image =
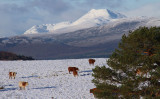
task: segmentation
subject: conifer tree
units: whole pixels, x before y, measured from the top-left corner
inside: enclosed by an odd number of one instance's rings
[[[152,28],[144,27],[140,27],[140,28],[134,31],[130,31],[127,35],[123,35],[121,40],[117,49],[115,49],[115,50],[107,61],[109,68],[104,67],[106,66],[100,67],[96,66],[96,67],[93,71],[93,78],[94,76],[93,82],[98,90],[100,90],[101,91],[96,91],[94,94],[97,98],[102,99],[116,98],[133,99],[138,99],[141,97],[149,99],[152,98],[160,98],[160,27],[150,27]]]

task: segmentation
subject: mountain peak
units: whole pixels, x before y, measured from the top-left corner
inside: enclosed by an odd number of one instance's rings
[[[89,11],[85,16],[85,17],[92,18],[101,17],[105,16],[107,18],[108,17],[109,19],[109,14],[108,14],[106,9],[101,9],[95,10],[97,9],[93,9]]]
[[[116,12],[110,11],[112,10],[104,9],[91,9],[88,13],[83,16],[73,23],[74,25],[83,24],[88,24],[86,25],[93,24],[101,24],[99,25],[105,24],[112,20],[113,19],[125,18],[126,16]]]
[[[105,16],[106,18],[113,19],[122,18],[126,17],[126,16],[116,12],[112,11],[108,9],[92,9],[87,13],[90,14],[91,14],[95,16],[95,17],[98,16]]]
[[[98,26],[100,26],[104,24],[106,24],[111,21],[115,19],[125,18],[126,16],[119,13],[117,13],[107,9],[91,9],[90,11],[81,17],[77,20],[73,22],[63,22],[55,24],[47,25],[49,24],[44,25],[40,25],[34,26],[30,29],[25,32],[24,34],[29,34],[46,33],[62,33],[71,32],[82,29]]]

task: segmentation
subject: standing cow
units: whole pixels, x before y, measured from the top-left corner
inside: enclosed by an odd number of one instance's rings
[[[28,84],[28,82],[25,82],[21,81],[20,80],[19,85],[20,90],[23,89],[25,90],[25,88]]]
[[[17,73],[15,72],[9,72],[9,80],[11,77],[11,80],[13,76],[14,80]]]
[[[72,70],[74,77],[77,76],[78,76],[78,72],[76,72],[80,70],[76,67],[68,67],[69,75]]]
[[[90,59],[88,60],[90,65],[94,65],[95,61],[95,59]]]
[[[69,75],[71,71],[72,73],[75,69],[75,71],[79,71],[80,70],[76,67],[68,67]]]

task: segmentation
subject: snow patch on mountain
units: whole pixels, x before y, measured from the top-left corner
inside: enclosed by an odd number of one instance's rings
[[[160,26],[160,18],[151,18],[150,21],[149,20],[146,24],[146,26],[150,27],[153,26]]]
[[[125,18],[126,16],[119,13],[117,13],[107,9],[101,9],[95,10],[97,9],[93,9],[86,14],[74,22],[62,22],[55,24],[50,24],[36,25],[31,28],[24,33],[25,34],[36,34],[41,33],[39,34],[46,33],[64,33],[71,32],[82,29],[89,28],[97,26],[100,26],[108,23],[109,22],[110,22],[116,19]]]
[[[30,29],[25,32],[24,34],[34,34],[41,33],[48,32],[47,27],[46,25],[36,25],[34,26]]]
[[[60,23],[54,24],[50,24],[36,25],[34,26],[25,32],[24,34],[32,34],[45,33],[52,32],[58,29],[66,27],[70,25],[72,23],[68,22],[62,22]]]
[[[94,24],[95,23],[99,24],[108,23],[106,22],[113,20],[111,19],[115,19],[124,18],[125,16],[119,13],[114,12],[107,9],[103,9],[95,10],[97,9],[92,9],[92,10],[87,13],[87,14],[83,16],[72,24],[75,25],[89,23]]]

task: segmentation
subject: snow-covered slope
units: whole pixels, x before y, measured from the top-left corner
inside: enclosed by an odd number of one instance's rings
[[[70,26],[71,23],[69,22],[60,22],[62,23],[52,24],[48,24],[36,25],[32,27],[23,34],[32,34],[45,33],[50,33],[55,31],[56,30]]]
[[[124,18],[125,16],[119,13],[114,12],[107,9],[101,9],[97,10],[93,9],[86,14],[77,20],[78,21],[73,22],[73,25],[86,24],[86,23],[91,24],[95,24],[93,25],[97,24],[101,25],[113,20],[114,19]]]
[[[28,34],[45,33],[62,33],[71,32],[82,29],[98,26],[100,26],[109,22],[116,19],[125,18],[125,16],[119,13],[114,12],[107,9],[101,9],[95,10],[97,9],[93,9],[86,14],[74,22],[63,22],[55,24],[50,24],[36,25],[31,28],[24,33],[24,34]]]
[[[88,62],[88,59],[79,59],[59,60],[51,60],[23,61],[0,61],[0,79],[1,77],[0,83],[0,87],[4,85],[4,89],[0,89],[0,99],[94,99],[94,95],[90,93],[90,89],[95,88],[94,84],[90,81],[93,79],[92,74],[92,68],[95,68],[96,65],[102,66],[106,66],[107,68],[106,59],[104,58],[96,58],[95,66],[90,66]],[[73,74],[69,74],[68,71],[68,67],[70,66],[74,66],[78,67],[80,71],[78,72],[79,76],[74,78]],[[18,82],[20,81],[26,81],[30,84],[26,87],[26,90],[19,90]],[[18,73],[15,79],[9,79],[8,74],[9,71],[13,71]]]
[[[65,29],[64,33],[60,33],[54,34],[55,33],[41,34],[32,34],[17,36],[6,38],[0,38],[0,50],[3,50],[27,56],[31,56],[36,59],[47,59],[74,58],[87,58],[91,56],[92,57],[100,57],[109,56],[114,50],[117,46],[123,34],[128,34],[129,29],[130,30],[134,30],[140,27],[146,26],[150,27],[151,26],[160,26],[160,19],[158,18],[137,17],[133,18],[127,18],[113,19],[107,24],[100,26],[90,28],[86,29],[83,29],[72,32],[68,32],[65,30],[69,29],[70,31],[70,28]],[[81,25],[84,26],[86,25]]]

